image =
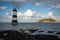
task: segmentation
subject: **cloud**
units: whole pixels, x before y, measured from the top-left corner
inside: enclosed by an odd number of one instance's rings
[[[11,4],[12,4],[13,8],[18,8],[22,7],[22,4],[20,4],[26,0],[0,0],[0,2],[7,2]]]
[[[60,8],[60,4],[58,4],[54,6],[56,7],[54,8]]]
[[[39,6],[42,2],[42,0],[26,0],[26,2],[30,3],[36,6]]]
[[[41,4],[37,2],[36,1],[35,6],[39,6]]]
[[[16,15],[18,15],[18,19],[28,20],[32,21],[31,20],[39,19],[40,18],[40,14],[36,12],[29,9],[28,9],[23,13],[20,12]]]
[[[46,6],[46,4],[50,5],[48,4],[55,5],[60,3],[60,0],[28,0],[26,1],[34,5],[40,6],[41,4],[45,4]]]
[[[42,19],[47,18],[55,18],[54,15],[55,14],[51,11],[50,11],[46,14],[48,15],[44,15],[41,17]]]
[[[7,6],[0,6],[0,9],[4,10],[7,9]]]
[[[31,16],[33,16],[33,12],[29,9],[22,15],[25,16],[24,19],[30,19]]]
[[[53,16],[53,12],[48,12],[48,16],[51,17]]]
[[[34,12],[31,11],[33,10],[28,9],[24,14],[24,16],[32,16]]]
[[[20,12],[17,12],[17,18],[18,22],[36,22],[34,21],[40,19],[40,14],[36,12],[29,9],[27,9],[24,13]],[[0,22],[7,22],[11,22],[13,18],[12,19],[13,13],[12,11],[8,11],[4,16],[1,16],[1,18]],[[2,20],[3,21],[1,21],[1,20]],[[6,20],[7,20],[8,21],[6,21]]]
[[[55,4],[57,5],[50,5],[52,6],[47,9],[49,10],[56,9],[60,9],[60,4]]]

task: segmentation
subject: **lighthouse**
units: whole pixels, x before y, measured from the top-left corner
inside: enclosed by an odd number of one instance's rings
[[[12,25],[17,25],[18,24],[17,17],[17,10],[15,9],[13,9],[13,13],[12,20]]]

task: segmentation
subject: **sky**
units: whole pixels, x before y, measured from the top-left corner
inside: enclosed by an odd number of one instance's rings
[[[0,0],[0,22],[11,22],[13,18],[12,19],[13,11],[12,11],[15,7],[17,10],[17,18],[18,22],[37,22],[35,21],[40,20],[46,18],[52,18],[56,19],[56,22],[60,22],[60,16],[59,18],[60,14],[60,0]]]

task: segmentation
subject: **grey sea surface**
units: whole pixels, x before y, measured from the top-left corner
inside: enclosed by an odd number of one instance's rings
[[[39,30],[48,31],[55,31],[60,32],[60,23],[18,23],[18,25],[13,25],[10,23],[2,23],[4,22],[0,23],[0,31],[5,30],[14,30],[27,29],[34,29],[35,31],[35,29]]]

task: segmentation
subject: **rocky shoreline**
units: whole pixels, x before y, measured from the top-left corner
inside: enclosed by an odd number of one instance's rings
[[[50,35],[40,34],[36,35],[32,35],[28,34],[28,35],[24,33],[18,32],[20,31],[12,30],[6,30],[4,31],[0,31],[0,40],[2,39],[7,40],[60,40],[57,36]],[[29,31],[31,32],[32,30]],[[50,33],[52,33],[51,31]],[[35,31],[36,31],[36,30],[35,29]],[[32,33],[33,33],[34,32],[32,32]]]

